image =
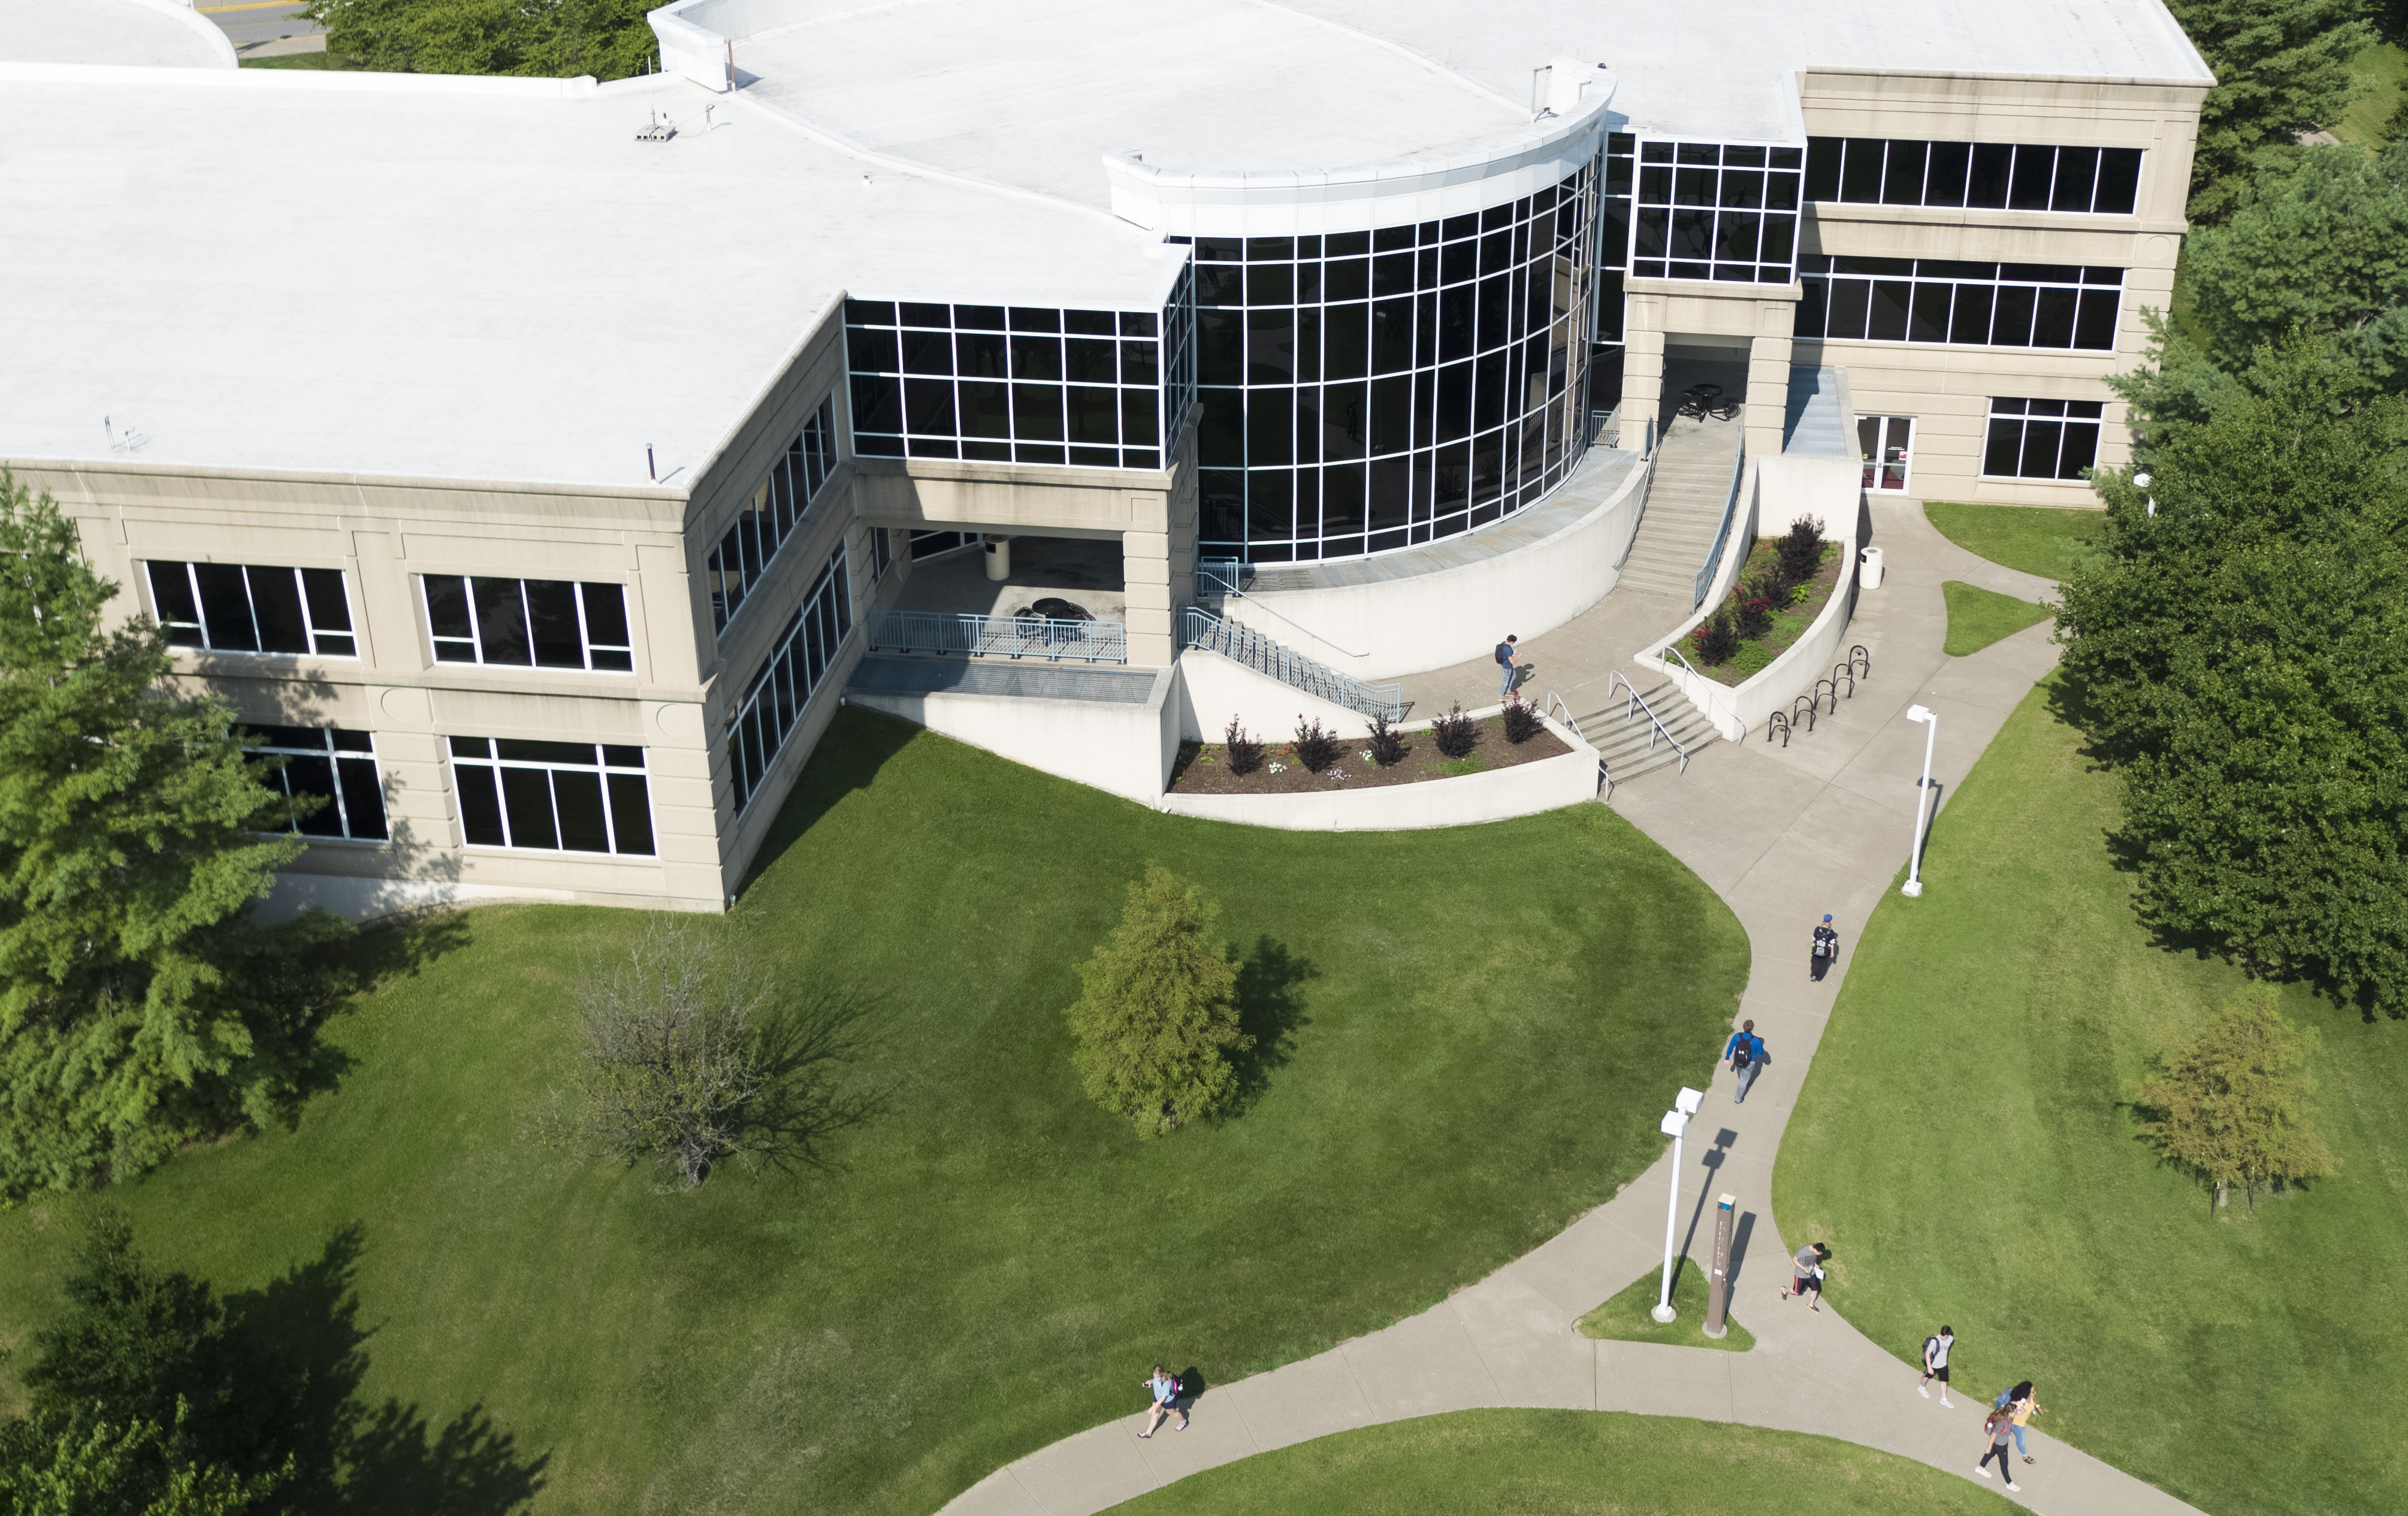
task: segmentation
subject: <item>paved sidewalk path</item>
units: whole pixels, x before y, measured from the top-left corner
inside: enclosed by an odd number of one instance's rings
[[[1973,557],[1940,537],[1911,501],[1871,507],[1890,573],[1885,588],[1862,595],[1851,640],[1870,648],[1873,675],[1840,710],[1789,743],[1713,744],[1679,777],[1667,769],[1618,789],[1613,807],[1698,872],[1733,908],[1749,933],[1755,957],[1741,1015],[1754,1019],[1771,1056],[1744,1106],[1733,1104],[1731,1076],[1719,1066],[1686,1147],[1678,1213],[1688,1251],[1711,1251],[1713,1194],[1738,1197],[1732,1312],[1757,1339],[1746,1354],[1584,1338],[1572,1323],[1633,1280],[1660,1267],[1670,1156],[1539,1249],[1417,1316],[1293,1365],[1209,1390],[1195,1406],[1192,1429],[1139,1439],[1141,1413],[1072,1437],[999,1469],[945,1508],[961,1516],[1085,1516],[1206,1467],[1356,1426],[1484,1407],[1556,1408],[1688,1416],[1828,1436],[1901,1454],[1972,1479],[1985,1401],[1999,1386],[1968,1384],[1951,1410],[1914,1393],[1918,1372],[1851,1327],[1835,1306],[1780,1300],[1787,1254],[1807,1238],[1778,1236],[1770,1208],[1773,1156],[1863,922],[1905,859],[1924,734],[1901,715],[1916,700],[1941,712],[1937,777],[1944,798],[2057,655],[2042,623],[1962,660],[1943,656],[1945,578],[2039,599],[2050,585]],[[2035,1431],[2036,1466],[2020,1465],[2023,1505],[2057,1516],[2158,1516],[2193,1508]],[[1819,986],[1807,973],[1811,927],[1828,910],[1843,935],[1841,964]]]

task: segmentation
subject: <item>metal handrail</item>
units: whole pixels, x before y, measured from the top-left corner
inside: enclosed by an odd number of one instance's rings
[[[1747,729],[1745,724],[1738,716],[1735,708],[1712,692],[1719,687],[1694,668],[1675,644],[1669,644],[1661,651],[1676,659],[1696,683],[1705,686],[1707,691],[1706,698],[1710,715],[1713,708],[1719,707],[1738,729],[1738,739],[1744,740]],[[1696,699],[1695,694],[1690,692],[1690,698]]]
[[[1628,694],[1628,703],[1626,707],[1626,722],[1631,717],[1633,708],[1645,712],[1652,727],[1648,750],[1653,751],[1659,736],[1667,743],[1672,746],[1680,756],[1679,771],[1684,774],[1689,753],[1687,746],[1676,737],[1626,677],[1617,670],[1610,674],[1605,698],[1610,702],[1614,685],[1618,681]]]
[[[1352,658],[1369,657],[1369,652],[1354,652],[1337,644],[1248,594],[1241,587],[1242,581],[1253,565],[1238,559],[1199,559],[1197,569],[1197,594],[1217,593],[1225,599],[1232,596],[1245,600],[1330,650]],[[1208,592],[1204,586],[1209,579],[1218,588]]]
[[[896,610],[885,613],[870,639],[869,650],[965,656],[1039,657],[1053,661],[1127,663],[1126,629],[1125,622],[1030,617],[1006,617],[964,613]]]
[[[1405,708],[1400,681],[1373,685],[1334,669],[1266,636],[1244,624],[1217,616],[1197,606],[1180,608],[1182,647],[1203,647],[1307,693],[1345,707],[1366,716],[1383,716],[1391,722],[1403,720]]]
[[[1743,476],[1745,451],[1743,433],[1735,453],[1733,475],[1721,522],[1707,561],[1693,578],[1693,610],[1703,603],[1719,567],[1720,561],[1726,550],[1734,521]]]
[[[1584,734],[1568,704],[1558,694],[1551,689],[1548,693],[1542,709],[1550,712],[1561,709],[1563,721],[1585,745],[1587,740]],[[1609,800],[1613,781],[1601,751],[1598,756],[1598,777],[1605,793],[1605,797]],[[1609,682],[1609,695],[1612,687]]]

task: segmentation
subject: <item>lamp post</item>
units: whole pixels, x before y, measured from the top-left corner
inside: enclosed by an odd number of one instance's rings
[[[1926,810],[1931,787],[1931,774],[1938,719],[1937,713],[1918,704],[1911,706],[1907,713],[1908,721],[1927,725],[1927,748],[1919,787],[1916,820],[1911,849],[1909,879],[1900,889],[1903,895],[1919,898],[1923,889],[1919,877],[1919,861],[1927,822]]]
[[[1685,1086],[1679,1091],[1674,1108],[1665,1114],[1658,1130],[1673,1138],[1672,1166],[1669,1178],[1667,1224],[1663,1267],[1658,1305],[1650,1313],[1658,1323],[1670,1323],[1677,1314],[1670,1303],[1677,1215],[1678,1178],[1683,1163],[1683,1138],[1688,1120],[1699,1110],[1704,1093]]]

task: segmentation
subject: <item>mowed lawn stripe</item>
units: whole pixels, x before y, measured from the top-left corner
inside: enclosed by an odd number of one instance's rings
[[[1968,777],[1931,833],[1921,900],[1887,897],[1870,922],[1784,1141],[1774,1182],[1785,1238],[1830,1240],[1833,1302],[1906,1364],[1941,1323],[1956,1326],[1956,1378],[1975,1402],[2024,1377],[2038,1382],[2042,1429],[2220,1514],[2386,1512],[2408,1509],[2408,1463],[2383,1419],[2408,1381],[2408,1142],[2397,1095],[2408,1075],[2408,1024],[2367,1022],[2294,985],[2282,997],[2286,1015],[2319,1033],[2317,1123],[2343,1162],[2333,1178],[2211,1218],[2207,1192],[2158,1161],[2128,1104],[2159,1051],[2205,1023],[2245,982],[2229,965],[2153,941],[2110,842],[2120,819],[2120,781],[2083,758],[2079,735],[2053,714],[2054,680],[2028,697]]]
[[[110,1192],[154,1258],[241,1290],[317,1255],[340,1227],[364,1228],[356,1282],[373,1397],[394,1396],[440,1424],[480,1404],[525,1457],[549,1456],[539,1511],[928,1511],[1006,1461],[1143,1403],[1136,1382],[1157,1358],[1221,1383],[1414,1312],[1530,1248],[1654,1161],[1662,1091],[1705,1075],[1747,971],[1744,933],[1695,876],[1601,806],[1458,831],[1301,835],[1165,817],[866,712],[846,711],[821,745],[725,930],[742,936],[791,992],[853,1008],[867,1046],[851,1077],[886,1097],[882,1115],[834,1135],[822,1169],[720,1174],[691,1196],[666,1193],[655,1173],[574,1163],[533,1146],[526,1132],[571,1054],[570,995],[581,973],[624,950],[640,918],[600,908],[493,907],[363,939],[385,977],[327,1032],[352,1066],[286,1130],[184,1155],[148,1180]],[[1152,859],[1204,885],[1250,974],[1249,1023],[1265,1040],[1241,1115],[1148,1143],[1084,1100],[1068,1058],[1077,965],[1118,920],[1126,886]],[[64,1198],[0,1217],[0,1340],[19,1343],[47,1308],[83,1198]]]

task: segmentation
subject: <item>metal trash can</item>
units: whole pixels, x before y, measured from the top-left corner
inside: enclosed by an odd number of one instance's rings
[[[1859,582],[1863,589],[1880,589],[1885,576],[1884,550],[1877,546],[1868,546],[1861,551]]]

